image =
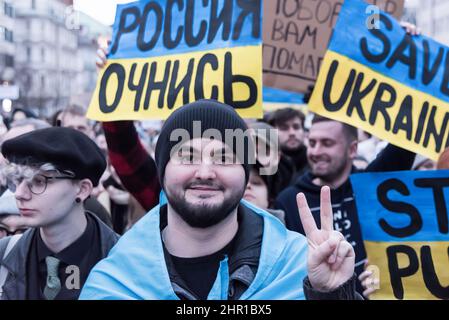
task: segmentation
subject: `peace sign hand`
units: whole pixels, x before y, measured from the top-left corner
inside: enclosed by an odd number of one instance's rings
[[[353,248],[345,239],[341,233],[333,230],[333,215],[329,187],[326,186],[321,188],[320,207],[320,211],[321,229],[318,229],[303,193],[297,194],[297,203],[301,221],[309,244],[308,257],[308,275],[310,283],[315,290],[323,292],[329,292],[334,290],[347,281],[353,276],[355,263],[355,254]]]

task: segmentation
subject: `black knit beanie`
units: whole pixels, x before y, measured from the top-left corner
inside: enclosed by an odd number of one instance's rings
[[[228,142],[225,138],[225,129],[233,130],[240,129],[245,133],[249,129],[244,121],[231,106],[219,102],[215,100],[199,100],[183,106],[173,112],[166,121],[163,126],[155,148],[155,159],[159,178],[162,188],[164,183],[165,168],[169,160],[172,149],[183,139],[179,135],[174,142],[169,140],[172,132],[177,129],[184,129],[188,132],[191,139],[200,138],[207,129],[217,129],[221,134],[223,144]],[[255,161],[254,156],[255,156],[254,145],[248,133],[244,135],[243,159],[239,159],[245,171],[245,183],[249,182],[250,164]],[[199,121],[201,125],[200,136],[194,136],[194,121]],[[238,146],[235,140],[232,142],[233,152],[239,156],[236,152]]]

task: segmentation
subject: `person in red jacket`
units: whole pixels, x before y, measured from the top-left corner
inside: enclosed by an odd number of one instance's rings
[[[158,180],[155,162],[148,153],[140,141],[135,127],[132,121],[118,121],[116,122],[104,122],[103,127],[108,147],[108,153],[111,164],[114,167],[124,186],[136,199],[141,204],[144,209],[148,211],[159,203],[159,195],[161,188]]]
[[[161,188],[158,180],[155,162],[141,143],[137,132],[132,121],[117,121],[113,122],[103,122],[103,127],[108,147],[108,153],[110,161],[117,173],[124,186],[146,211],[148,211],[159,203],[159,195]],[[105,66],[107,59],[107,49],[99,48],[97,55],[97,67],[101,69]]]

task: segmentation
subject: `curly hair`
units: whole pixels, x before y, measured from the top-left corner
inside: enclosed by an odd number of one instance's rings
[[[9,163],[2,168],[2,173],[6,178],[14,180],[21,178],[30,179],[36,174],[46,172],[46,173],[50,172],[67,174],[73,176],[74,176],[74,172],[68,171],[60,172],[54,165],[50,163],[46,163],[39,165],[24,164],[24,163],[20,164],[14,163]]]

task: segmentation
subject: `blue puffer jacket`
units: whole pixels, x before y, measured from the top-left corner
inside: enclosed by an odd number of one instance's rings
[[[173,283],[173,278],[168,270],[160,234],[160,207],[156,206],[119,240],[117,244],[110,252],[109,256],[97,264],[90,274],[80,295],[80,299],[128,299],[167,300],[180,299],[175,292],[177,285]],[[281,299],[289,300],[298,299],[304,299],[303,280],[307,275],[307,241],[302,235],[287,230],[281,222],[270,214],[242,200],[241,205],[261,219],[261,246],[259,251],[258,263],[254,277],[239,297],[241,300],[250,299],[266,300]],[[215,282],[208,296],[208,300],[227,300],[229,296],[229,284],[233,274],[229,274],[228,257],[221,261]]]

